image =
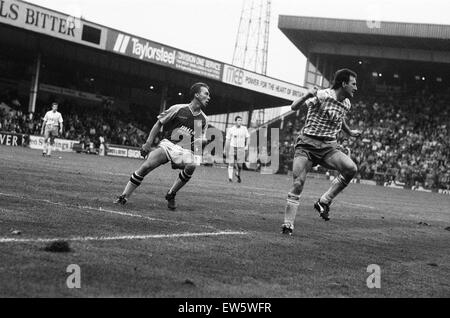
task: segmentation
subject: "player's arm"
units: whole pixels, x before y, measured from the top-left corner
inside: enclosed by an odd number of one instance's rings
[[[227,155],[228,156],[229,151],[230,147],[230,140],[227,139],[225,142],[225,147],[223,157],[224,155],[224,159]]]
[[[44,133],[45,128],[47,121],[47,117],[45,116],[43,120],[43,123],[41,129],[41,135],[45,134]]]
[[[248,150],[249,146],[249,141],[250,135],[247,129],[246,130],[245,146],[245,149]]]
[[[201,136],[202,142],[202,147],[204,147],[208,142],[208,135],[209,121],[210,120],[206,119],[205,124],[202,131],[202,138]]]
[[[152,128],[150,132],[146,142],[141,148],[141,156],[146,157],[150,151],[153,143],[156,137],[160,131],[162,126],[163,126],[173,119],[177,113],[180,108],[180,105],[175,105],[170,107],[170,108],[166,110],[157,117],[158,119],[154,126]]]
[[[307,100],[316,96],[317,94],[318,89],[315,85],[314,87],[309,89],[305,95],[298,99],[294,101],[291,105],[291,110],[295,111],[299,109]]]
[[[151,149],[151,145],[152,145],[162,126],[162,124],[159,119],[152,128],[150,132],[146,142],[141,148],[141,156],[146,157],[149,153]]]
[[[249,160],[248,159],[249,153],[249,143],[250,135],[247,129],[246,131],[245,146],[244,150],[245,148],[245,161]]]
[[[194,153],[197,154],[198,154],[198,152],[202,153],[204,148],[208,143],[208,135],[207,131],[209,126],[209,122],[207,118],[206,117],[205,123],[206,124],[202,125],[202,132],[201,136],[197,138],[197,137],[194,136],[194,138],[192,142],[192,146],[194,147]]]
[[[231,136],[231,128],[228,128],[226,136],[225,147],[225,154],[228,154],[230,146]]]
[[[346,124],[345,118],[342,123],[342,130],[351,137],[360,137],[362,133],[360,130],[351,130],[347,123]]]
[[[63,131],[63,122],[62,115],[59,120],[59,134],[62,135]]]

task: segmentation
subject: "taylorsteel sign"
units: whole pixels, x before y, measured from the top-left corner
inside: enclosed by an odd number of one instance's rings
[[[169,67],[190,73],[210,78],[221,81],[222,77],[223,64],[219,62],[196,55],[157,43],[140,38],[110,30],[109,31],[106,46],[106,50],[128,56],[137,59]]]
[[[271,78],[212,60],[154,42],[110,30],[108,36],[108,40],[106,46],[107,50],[134,58],[169,67],[187,72],[221,81],[225,83],[292,101],[302,96],[306,93],[306,88]]]
[[[0,0],[0,22],[32,31],[81,44],[104,49],[106,41],[106,29],[97,25],[89,23],[76,17],[71,16],[57,12],[31,4],[22,1],[4,0]]]
[[[176,50],[167,50],[164,46],[148,41],[144,42],[136,38],[126,35],[122,34],[118,34],[114,44],[113,51],[119,53],[129,55],[133,57],[148,61],[159,63],[166,65],[175,65]],[[130,43],[130,51],[128,49]]]

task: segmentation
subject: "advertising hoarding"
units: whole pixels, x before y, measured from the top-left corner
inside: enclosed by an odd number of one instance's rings
[[[222,81],[225,83],[258,92],[292,101],[293,101],[301,97],[307,92],[306,88],[289,83],[252,72],[233,66],[226,64],[224,66]]]
[[[106,50],[112,52],[133,58],[152,63],[168,67],[201,76],[221,81],[222,78],[223,64],[219,62],[190,53],[174,48],[162,44],[112,30],[109,30],[106,46]]]
[[[73,150],[73,145],[78,143],[78,141],[70,140],[65,139],[55,138],[54,144],[53,146],[56,151],[67,152],[72,152]],[[30,135],[29,147],[32,149],[38,149],[42,150],[44,147],[44,138],[45,137],[32,135],[31,137]]]
[[[0,145],[3,145],[16,147],[23,146],[25,142],[26,135],[7,132],[0,132]]]
[[[64,14],[25,2],[9,0],[0,0],[0,23],[3,23],[31,31],[35,32],[93,47],[104,49],[105,47],[107,35],[107,29],[92,23],[90,23],[79,18]]]

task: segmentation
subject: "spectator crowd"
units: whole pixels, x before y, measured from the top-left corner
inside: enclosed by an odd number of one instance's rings
[[[135,121],[129,115],[118,112],[114,112],[105,108],[100,111],[97,109],[88,108],[80,110],[66,112],[62,111],[64,122],[64,130],[61,138],[72,140],[76,140],[87,145],[93,142],[96,148],[100,145],[100,137],[104,138],[106,142],[112,144],[139,147],[144,143],[148,129]],[[0,131],[4,131],[32,135],[40,135],[44,114],[49,109],[44,109],[42,113],[30,114],[14,109],[4,104],[0,109]]]
[[[339,142],[343,151],[350,155],[358,166],[358,178],[376,181],[381,184],[387,181],[393,181],[408,186],[419,185],[427,189],[450,189],[450,96],[448,92],[436,94],[423,90],[411,95],[397,96],[373,95],[354,101],[346,123],[353,129],[363,130],[362,138],[350,138],[342,132],[339,136]],[[64,120],[64,130],[62,138],[78,141],[85,144],[94,143],[97,148],[101,139],[110,144],[140,147],[145,141],[149,128],[143,122],[149,116],[143,116],[136,112],[125,113],[105,107],[100,109],[89,107],[82,109],[78,107],[62,112]],[[306,108],[287,116],[272,124],[280,127],[279,151],[280,155],[280,173],[286,173],[291,170],[296,138],[300,133],[306,117]],[[28,114],[1,103],[0,108],[0,131],[36,135],[40,134],[43,117],[47,109],[37,114]],[[327,172],[323,168],[319,168],[318,172]]]

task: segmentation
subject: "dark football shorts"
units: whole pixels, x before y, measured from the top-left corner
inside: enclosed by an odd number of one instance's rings
[[[302,134],[300,134],[297,139],[295,147],[295,153],[294,158],[302,156],[313,162],[313,166],[320,164],[327,158],[339,151],[337,148],[338,145],[336,139],[331,139],[319,137],[315,137]]]

